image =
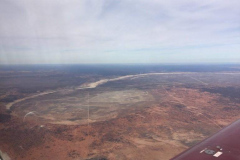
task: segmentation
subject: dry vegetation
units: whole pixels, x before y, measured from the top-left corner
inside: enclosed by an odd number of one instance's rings
[[[1,95],[0,134],[0,149],[8,154],[12,159],[23,160],[45,159],[82,160],[112,160],[139,159],[166,160],[202,140],[233,121],[239,119],[240,103],[239,98],[240,85],[239,81],[240,75],[238,73],[226,75],[222,74],[204,73],[183,74],[147,75],[136,77],[132,77],[103,83],[95,88],[77,89],[82,85],[86,86],[87,82],[74,84],[68,87],[63,87],[51,88],[52,93],[29,98],[13,104],[10,111],[6,109],[6,105],[15,100],[41,93],[42,92],[32,92],[28,94],[20,92],[21,89],[14,87],[4,94]],[[34,113],[25,116],[29,111]],[[89,120],[88,117],[88,106],[89,108]]]

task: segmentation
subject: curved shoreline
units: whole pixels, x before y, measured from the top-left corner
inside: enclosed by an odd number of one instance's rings
[[[2,152],[0,149],[0,157],[4,160],[11,160],[11,159],[6,152]]]
[[[108,82],[116,81],[131,78],[137,78],[150,75],[159,75],[176,74],[193,74],[196,72],[167,72],[165,73],[148,73],[132,75],[127,75],[114,78],[106,79],[102,79],[95,82],[90,83],[88,84],[84,84],[79,87],[75,88],[75,90],[80,90],[84,89],[95,88],[99,86]],[[55,90],[51,91],[47,91],[37,94],[22,98],[23,99],[19,99],[7,104],[6,107],[7,110],[10,110],[12,106],[20,102],[30,99],[40,96],[41,96],[54,93],[61,91],[62,90]]]

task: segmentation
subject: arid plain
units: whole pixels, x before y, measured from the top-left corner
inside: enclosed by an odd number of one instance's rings
[[[120,75],[105,75],[84,73],[78,74],[54,70],[26,71],[1,71],[0,120],[0,149],[3,156],[18,160],[50,159],[67,160],[123,160],[128,159],[151,160],[166,160],[190,147],[219,130],[230,123],[240,118],[240,71],[190,72],[149,72]]]

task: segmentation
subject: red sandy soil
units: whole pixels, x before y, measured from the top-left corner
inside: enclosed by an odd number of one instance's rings
[[[108,159],[115,160],[132,159],[145,160],[149,159],[154,160],[166,160],[170,158],[214,133],[221,128],[239,118],[239,104],[233,103],[228,99],[224,98],[219,95],[206,92],[201,92],[197,89],[177,88],[159,87],[149,92],[156,97],[161,97],[161,103],[157,104],[153,104],[139,109],[133,107],[121,112],[124,112],[115,118],[105,121],[97,122],[81,125],[59,125],[47,123],[34,117],[30,118],[23,122],[23,118],[16,115],[12,115],[0,124],[0,149],[5,152],[14,160],[47,160],[52,159],[61,160]],[[0,105],[0,114],[10,115],[4,108],[6,106]]]

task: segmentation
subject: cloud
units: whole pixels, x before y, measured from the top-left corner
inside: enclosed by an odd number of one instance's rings
[[[114,57],[121,57],[121,55],[128,57],[135,63],[134,58],[139,61],[143,62],[147,59],[139,57],[153,56],[148,59],[174,54],[176,62],[183,55],[190,52],[197,57],[201,54],[224,54],[218,49],[220,45],[225,52],[230,51],[229,55],[234,58],[240,50],[239,44],[240,42],[240,21],[239,17],[240,13],[240,4],[239,0],[213,0],[209,1],[205,0],[200,1],[178,0],[163,1],[155,0],[136,0],[132,1],[128,0],[115,1],[109,0],[64,0],[60,1],[54,0],[2,0],[0,3],[0,19],[1,23],[0,28],[0,63],[78,63],[99,62],[99,57],[102,57],[101,63],[124,63],[124,60],[115,60]],[[199,53],[196,49],[201,49],[205,47],[204,53]],[[235,50],[230,50],[234,46]],[[210,50],[208,46],[212,46]]]

